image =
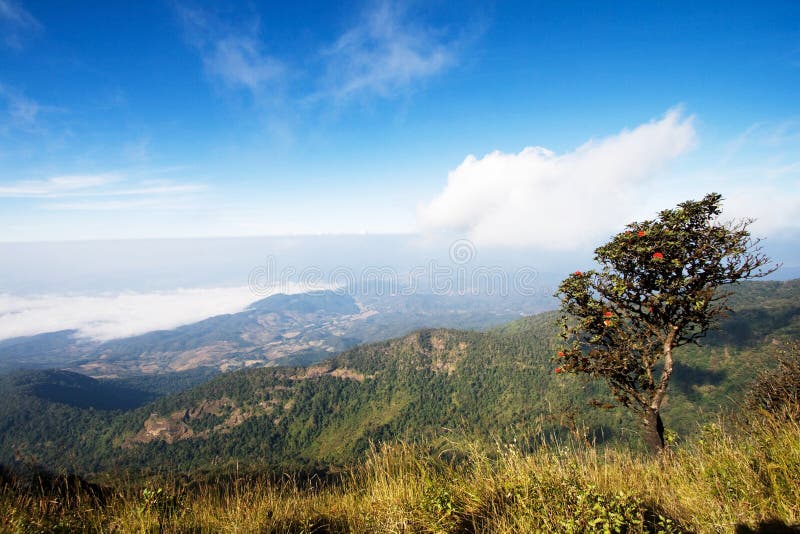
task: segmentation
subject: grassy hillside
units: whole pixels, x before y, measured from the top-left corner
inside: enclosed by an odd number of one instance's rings
[[[761,415],[735,423],[708,425],[698,439],[671,449],[664,458],[655,459],[613,449],[602,450],[568,442],[542,445],[526,454],[511,442],[490,446],[461,441],[433,447],[429,444],[388,443],[367,452],[363,463],[329,480],[240,476],[224,479],[193,479],[189,484],[174,476],[156,477],[137,485],[113,480],[113,486],[93,486],[72,477],[18,478],[0,473],[0,530],[14,532],[329,532],[415,532],[458,533],[579,532],[583,533],[770,532],[797,532],[800,519],[800,426],[795,422]]]
[[[622,409],[595,409],[587,403],[608,407],[610,400],[603,385],[554,374],[550,359],[557,348],[553,313],[526,318],[483,333],[441,329],[423,330],[395,340],[356,347],[320,364],[307,367],[279,367],[252,369],[223,374],[201,385],[124,412],[65,404],[52,396],[37,395],[19,383],[0,383],[0,393],[9,400],[0,410],[0,464],[20,459],[56,469],[71,469],[84,473],[124,469],[149,472],[165,470],[223,470],[235,467],[262,470],[310,469],[345,465],[364,455],[372,441],[399,439],[437,443],[459,436],[486,441],[516,442],[522,450],[530,450],[545,436],[571,436],[597,442],[618,441],[638,446],[638,424]],[[795,304],[800,301],[800,282],[745,283],[736,298],[737,312],[725,321],[720,333],[708,338],[706,347],[682,349],[664,408],[665,425],[685,438],[697,432],[700,424],[713,420],[719,411],[736,406],[746,385],[771,362],[770,349],[777,340],[800,338],[800,315]]]

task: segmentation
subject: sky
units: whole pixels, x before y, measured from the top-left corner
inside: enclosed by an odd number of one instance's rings
[[[781,2],[413,2],[195,2],[180,0],[141,2],[33,2],[0,0],[0,240],[6,280],[0,291],[13,294],[43,270],[15,257],[99,261],[110,242],[133,239],[327,235],[407,235],[423,243],[445,242],[459,235],[479,248],[524,257],[591,258],[590,251],[628,223],[712,191],[723,193],[726,217],[754,217],[753,232],[763,237],[789,268],[800,264],[800,149],[800,2]],[[59,242],[98,242],[95,256],[80,256],[81,244],[65,253]],[[60,273],[62,279],[90,276],[77,270]],[[28,242],[43,243],[41,251],[27,256]],[[253,262],[236,271],[244,280]],[[114,287],[130,290],[131,279]]]

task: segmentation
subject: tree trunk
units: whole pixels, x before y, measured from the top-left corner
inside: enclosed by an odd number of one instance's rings
[[[644,415],[644,437],[647,444],[656,455],[662,452],[664,448],[664,427],[658,410],[648,409]]]

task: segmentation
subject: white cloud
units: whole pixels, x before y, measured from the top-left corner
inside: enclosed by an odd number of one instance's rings
[[[80,336],[102,341],[136,335],[160,329],[168,329],[205,319],[212,316],[242,311],[250,304],[266,296],[263,292],[257,295],[247,287],[208,288],[182,289],[149,293],[126,293],[96,296],[48,295],[25,297],[0,293],[0,340],[16,337],[63,330],[77,330]],[[285,283],[279,292],[286,293],[297,293],[314,289],[307,286],[294,286]]]
[[[447,186],[435,199],[419,210],[418,219],[421,228],[428,231],[454,230],[466,233],[479,244],[529,246],[551,249],[574,249],[597,241],[629,221],[640,212],[646,189],[654,183],[665,164],[688,150],[695,142],[694,118],[683,116],[679,110],[671,110],[662,118],[598,141],[593,140],[566,154],[558,155],[542,147],[529,147],[516,154],[493,152],[479,159],[471,155],[449,174]]]
[[[770,237],[800,229],[800,178],[796,178],[791,191],[767,184],[744,185],[733,189],[727,196],[725,203],[725,213],[739,218],[747,217],[756,219],[750,228],[752,234],[762,237]]]
[[[365,14],[361,21],[338,38],[323,54],[327,62],[327,93],[338,99],[364,94],[376,94],[386,97],[408,89],[413,83],[437,74],[455,62],[454,49],[458,47],[455,41],[444,41],[442,29],[415,24],[407,19],[401,6],[392,2],[385,1],[377,4],[375,9]]]

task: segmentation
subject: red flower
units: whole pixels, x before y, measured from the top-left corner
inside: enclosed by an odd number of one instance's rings
[[[559,373],[563,372],[563,369],[560,367],[556,367],[558,368],[555,368],[554,372],[558,374]]]
[[[604,312],[604,317],[606,317],[608,318],[613,316],[613,313],[611,311],[608,311]]]
[[[637,235],[639,236],[637,237],[641,237],[645,236],[645,232],[643,231],[638,231]]]
[[[583,273],[580,271],[575,271],[574,275],[578,276],[582,276]]]
[[[564,353],[563,351],[559,351],[557,355],[559,358],[563,358],[564,357]]]
[[[652,257],[653,259],[658,260],[662,260],[664,259],[664,255],[660,252],[655,252]]]

